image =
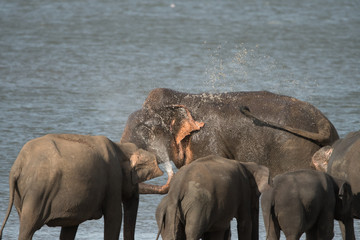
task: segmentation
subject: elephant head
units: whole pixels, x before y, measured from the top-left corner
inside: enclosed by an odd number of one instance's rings
[[[158,166],[156,159],[156,156],[152,153],[138,148],[135,144],[131,143],[125,143],[121,144],[118,144],[126,159],[130,160],[130,164],[131,170],[130,169],[131,183],[136,184],[142,182],[161,176],[163,173]]]
[[[155,153],[158,164],[164,163],[168,176],[168,182],[163,186],[156,186],[145,184],[140,184],[140,193],[166,193],[168,189],[170,181],[173,175],[173,171],[170,162],[173,161],[176,167],[179,168],[185,164],[192,161],[192,156],[189,143],[191,134],[204,126],[204,123],[200,122],[194,120],[189,110],[184,105],[168,105],[170,106],[148,107],[144,107],[130,115],[123,133],[120,143],[132,142],[139,147],[151,152]]]

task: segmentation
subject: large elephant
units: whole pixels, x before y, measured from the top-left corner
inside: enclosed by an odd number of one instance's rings
[[[311,158],[314,152],[321,147],[332,143],[338,139],[337,131],[329,120],[317,109],[308,103],[300,101],[294,98],[275,94],[268,92],[239,92],[215,94],[206,93],[198,94],[192,94],[174,91],[169,89],[154,89],[149,94],[142,108],[130,115],[121,138],[121,142],[133,142],[140,147],[156,154],[158,163],[168,163],[172,160],[177,168],[179,168],[198,158],[212,154],[236,160],[257,162],[268,167],[272,176],[291,170],[305,168],[310,168]],[[173,173],[171,166],[167,168],[169,179],[165,185],[159,186],[140,185],[140,193],[166,193]]]
[[[124,210],[124,239],[134,239],[135,225],[139,200],[138,183],[163,174],[157,165],[155,154],[137,148],[133,143],[117,144],[102,136],[89,136],[66,134],[59,135],[51,134],[27,142],[21,150],[11,169],[9,178],[10,192],[10,199],[6,217],[0,232],[0,240],[6,222],[9,216],[13,203],[17,209],[20,219],[19,240],[30,240],[36,231],[46,224],[52,227],[61,225],[60,239],[74,239],[79,224],[87,220],[100,218],[104,215],[104,240],[117,240],[120,234],[122,219],[122,203]]]
[[[316,240],[320,239],[327,240],[333,239],[334,233],[334,219],[340,220],[345,224],[346,232],[345,240],[351,240],[355,239],[354,233],[353,220],[351,213],[352,192],[350,184],[343,180],[334,178],[325,173],[313,170],[297,170],[299,171],[289,172],[276,176],[273,180],[273,186],[262,194],[261,204],[265,226],[267,233],[267,239],[274,240],[280,239],[280,229],[284,232],[287,240],[298,240],[305,231],[307,240]]]
[[[326,146],[320,149],[314,154],[313,159],[313,163],[317,170],[324,171],[332,176],[343,179],[349,182],[352,188],[353,196],[352,213],[354,218],[360,219],[360,173],[359,175],[360,167],[360,131],[352,132],[348,134],[343,138],[338,140],[331,146]],[[340,225],[344,234],[344,228],[342,224]]]
[[[269,171],[267,167],[259,165],[255,163],[243,163],[239,161],[226,159],[218,156],[211,155],[206,157],[196,160],[190,164],[181,168],[176,174],[171,182],[168,194],[163,198],[158,207],[156,213],[156,217],[159,229],[163,239],[170,240],[178,240],[185,239],[189,240],[208,239],[230,239],[230,223],[234,216],[237,220],[237,227],[239,239],[258,239],[259,211],[259,199],[260,193],[269,187]]]

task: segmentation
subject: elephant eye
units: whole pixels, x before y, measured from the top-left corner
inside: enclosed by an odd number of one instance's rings
[[[187,117],[187,113],[186,109],[182,108],[180,108],[179,111],[182,116],[186,118]]]
[[[146,142],[150,139],[152,139],[154,138],[154,134],[151,126],[149,126],[145,124],[141,124],[140,127],[139,125],[136,131],[137,133],[136,135],[140,137],[142,141]]]

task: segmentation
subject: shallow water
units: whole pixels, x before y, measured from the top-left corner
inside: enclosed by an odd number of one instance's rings
[[[8,171],[24,143],[33,138],[49,133],[71,133],[105,135],[117,142],[120,138],[127,118],[130,113],[140,108],[149,90],[158,87],[166,87],[194,93],[207,91],[214,92],[258,90],[267,90],[293,96],[311,103],[320,109],[334,124],[341,136],[351,131],[359,130],[360,100],[360,2],[356,0],[344,1],[326,0],[296,2],[279,0],[271,1],[256,0],[228,1],[161,1],[128,0],[122,1],[108,0],[100,1],[90,0],[56,1],[30,0],[1,0],[0,5],[0,113],[0,218],[2,219],[7,208],[8,194]],[[157,231],[154,212],[162,196],[142,195],[136,230],[136,239],[155,239]],[[102,220],[86,222],[79,227],[77,239],[101,239],[103,231]],[[13,211],[4,232],[4,239],[17,239],[18,225],[17,213]],[[58,238],[60,229],[44,227],[36,233],[34,239]],[[356,234],[360,238],[360,222],[356,221]],[[260,225],[260,239],[265,238],[264,228]],[[164,177],[152,182],[166,182]],[[336,240],[340,237],[338,228],[336,228]],[[237,231],[232,231],[235,239]]]

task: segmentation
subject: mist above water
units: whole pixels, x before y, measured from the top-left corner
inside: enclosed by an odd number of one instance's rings
[[[313,92],[312,89],[316,88],[318,84],[316,79],[310,79],[308,76],[304,75],[299,78],[288,71],[286,64],[282,63],[269,55],[258,46],[252,47],[248,47],[244,44],[233,46],[229,46],[229,42],[218,46],[215,50],[209,50],[209,62],[206,68],[205,75],[204,86],[210,88],[209,92],[227,92],[242,91],[265,90],[290,96],[299,95],[299,91]]]

